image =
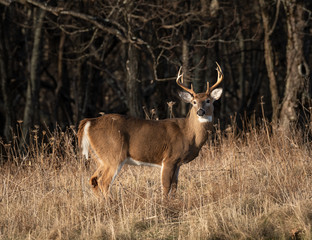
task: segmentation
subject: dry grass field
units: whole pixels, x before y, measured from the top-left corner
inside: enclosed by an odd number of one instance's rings
[[[20,145],[23,135],[18,135],[10,145],[2,143],[4,152],[0,153],[9,157],[9,162],[2,158],[3,163],[0,168],[0,239],[312,239],[312,173],[311,144],[306,133],[297,129],[287,136],[280,132],[271,133],[264,123],[262,127],[252,128],[234,136],[234,130],[230,129],[224,134],[217,131],[217,135],[204,146],[198,158],[181,168],[176,198],[169,200],[162,199],[160,185],[159,168],[125,166],[115,181],[108,200],[100,199],[92,194],[88,181],[94,170],[94,165],[87,166],[77,150],[74,130],[49,132],[36,129],[32,132],[28,146]]]

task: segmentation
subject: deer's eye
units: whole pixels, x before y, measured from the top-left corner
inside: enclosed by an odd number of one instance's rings
[[[206,103],[210,103],[210,99],[206,99],[205,103],[206,101]]]
[[[196,100],[193,100],[193,103],[194,105],[197,104]]]

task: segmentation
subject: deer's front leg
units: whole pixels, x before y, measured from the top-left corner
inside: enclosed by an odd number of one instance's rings
[[[178,181],[178,177],[180,166],[175,166],[174,171],[174,172],[171,183],[171,188],[170,195],[173,196],[174,196],[177,190]]]
[[[171,189],[174,191],[176,191],[177,185],[177,177],[178,171],[177,169],[178,167],[176,163],[164,162],[162,166],[161,174],[161,178],[163,194],[164,196],[168,196],[168,193],[169,195]],[[173,188],[175,189],[172,189]]]

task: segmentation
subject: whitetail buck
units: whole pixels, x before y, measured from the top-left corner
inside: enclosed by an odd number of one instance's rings
[[[180,78],[183,82],[183,75],[180,68],[176,81],[177,84],[187,92],[179,92],[180,97],[186,102],[192,104],[192,108],[186,118],[178,118],[159,120],[147,120],[114,114],[109,114],[96,118],[85,119],[80,122],[78,133],[79,144],[82,149],[82,153],[88,158],[89,151],[92,156],[97,162],[98,168],[91,178],[90,183],[94,191],[98,193],[99,189],[106,195],[115,178],[124,164],[143,166],[155,166],[161,168],[161,179],[163,190],[163,194],[167,196],[171,192],[175,192],[177,187],[179,169],[181,165],[189,162],[196,158],[202,146],[205,142],[207,138],[207,128],[213,120],[213,102],[221,97],[222,92],[222,88],[215,89],[221,82],[223,78],[223,72],[217,63],[218,78],[216,83],[211,88],[207,82],[207,91],[203,93],[195,93],[191,85],[191,89],[184,87],[180,82]]]

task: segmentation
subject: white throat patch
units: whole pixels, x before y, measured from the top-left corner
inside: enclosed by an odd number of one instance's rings
[[[198,116],[198,118],[199,122],[203,123],[212,122],[212,116],[203,115],[205,116],[202,117]]]

